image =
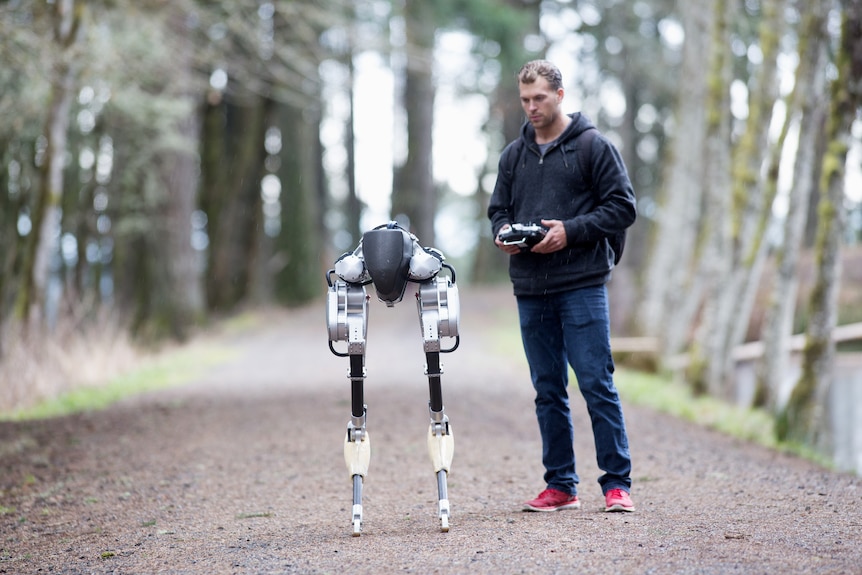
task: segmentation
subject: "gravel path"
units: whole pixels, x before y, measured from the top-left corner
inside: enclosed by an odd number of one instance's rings
[[[350,536],[351,485],[342,457],[342,442],[350,410],[346,360],[329,354],[322,307],[272,313],[263,329],[216,338],[226,352],[226,361],[191,384],[126,400],[107,410],[42,421],[0,424],[0,573],[136,574],[367,573],[624,573],[759,574],[785,573],[862,574],[862,484],[857,476],[837,473],[640,408],[625,406],[634,463],[634,514],[604,514],[587,414],[579,397],[574,400],[582,509],[549,514],[523,513],[519,504],[543,489],[539,439],[527,370],[519,350],[499,351],[498,330],[514,321],[514,300],[504,291],[474,293],[462,288],[462,347],[444,357],[444,401],[457,439],[448,490],[453,514],[450,533],[441,533],[436,515],[436,483],[426,449],[428,389],[414,304],[407,301],[392,309],[371,302],[366,397],[373,454],[364,494],[365,524],[361,538]]]

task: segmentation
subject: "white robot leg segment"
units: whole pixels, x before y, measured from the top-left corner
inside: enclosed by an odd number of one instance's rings
[[[417,302],[423,336],[423,345],[426,356],[426,373],[429,383],[429,411],[431,420],[427,439],[429,454],[437,477],[438,493],[438,516],[441,522],[441,531],[448,532],[451,513],[448,497],[447,478],[454,454],[454,435],[444,408],[442,397],[440,353],[447,353],[455,350],[458,344],[459,308],[458,290],[454,283],[442,278],[437,277],[421,283]],[[442,349],[440,341],[443,336],[457,339],[455,345],[448,349]]]
[[[361,532],[363,519],[362,496],[363,483],[369,467],[371,452],[370,437],[366,431],[361,434],[361,439],[350,439],[354,429],[351,422],[348,426],[348,430],[344,444],[344,456],[353,484],[353,495],[352,518],[353,536],[359,536]]]
[[[364,403],[364,381],[366,376],[364,362],[366,343],[368,300],[365,288],[361,285],[336,280],[329,288],[327,307],[327,318],[330,350],[336,355],[350,358],[349,378],[351,383],[351,419],[348,423],[344,444],[344,459],[353,483],[352,523],[354,536],[360,536],[363,518],[362,507],[362,489],[364,479],[368,472],[371,452],[370,438],[366,428],[367,407]],[[336,351],[332,342],[347,341],[347,353]]]
[[[449,519],[451,515],[448,497],[447,482],[447,477],[452,461],[454,453],[454,435],[447,416],[441,412],[437,413],[431,412],[432,421],[429,427],[427,442],[430,457],[437,477],[438,495],[438,516],[441,522],[441,530],[445,532],[449,530]],[[441,421],[435,421],[436,417]]]

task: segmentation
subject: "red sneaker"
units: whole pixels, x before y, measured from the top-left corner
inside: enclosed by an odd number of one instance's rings
[[[606,505],[605,512],[611,512],[623,511],[626,512],[633,512],[635,508],[628,492],[618,488],[609,490],[605,495],[606,501]]]
[[[576,509],[580,508],[580,502],[576,495],[571,495],[555,489],[546,489],[535,499],[524,503],[523,511],[530,511],[549,512],[567,509]]]

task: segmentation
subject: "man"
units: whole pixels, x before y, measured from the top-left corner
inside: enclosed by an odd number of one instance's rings
[[[580,113],[567,115],[560,111],[564,93],[560,71],[550,62],[539,60],[526,63],[518,74],[520,101],[527,118],[519,138],[508,145],[501,155],[497,182],[487,211],[497,246],[510,256],[509,273],[518,307],[522,340],[536,394],[536,413],[542,438],[546,488],[537,498],[523,504],[526,511],[551,511],[580,508],[568,391],[568,364],[573,369],[590,417],[599,467],[604,473],[597,479],[605,496],[605,511],[634,511],[630,490],[631,461],[621,403],[613,380],[614,367],[610,345],[610,325],[606,285],[616,258],[609,239],[628,228],[636,218],[636,199],[619,151]],[[498,235],[516,224],[540,223],[547,231],[542,241],[527,249],[503,243]]]

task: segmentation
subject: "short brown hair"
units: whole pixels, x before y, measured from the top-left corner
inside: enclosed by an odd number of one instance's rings
[[[558,68],[551,62],[544,60],[533,60],[523,65],[517,76],[519,83],[530,84],[536,81],[538,77],[542,77],[546,79],[553,90],[558,90],[562,88],[562,75]]]

